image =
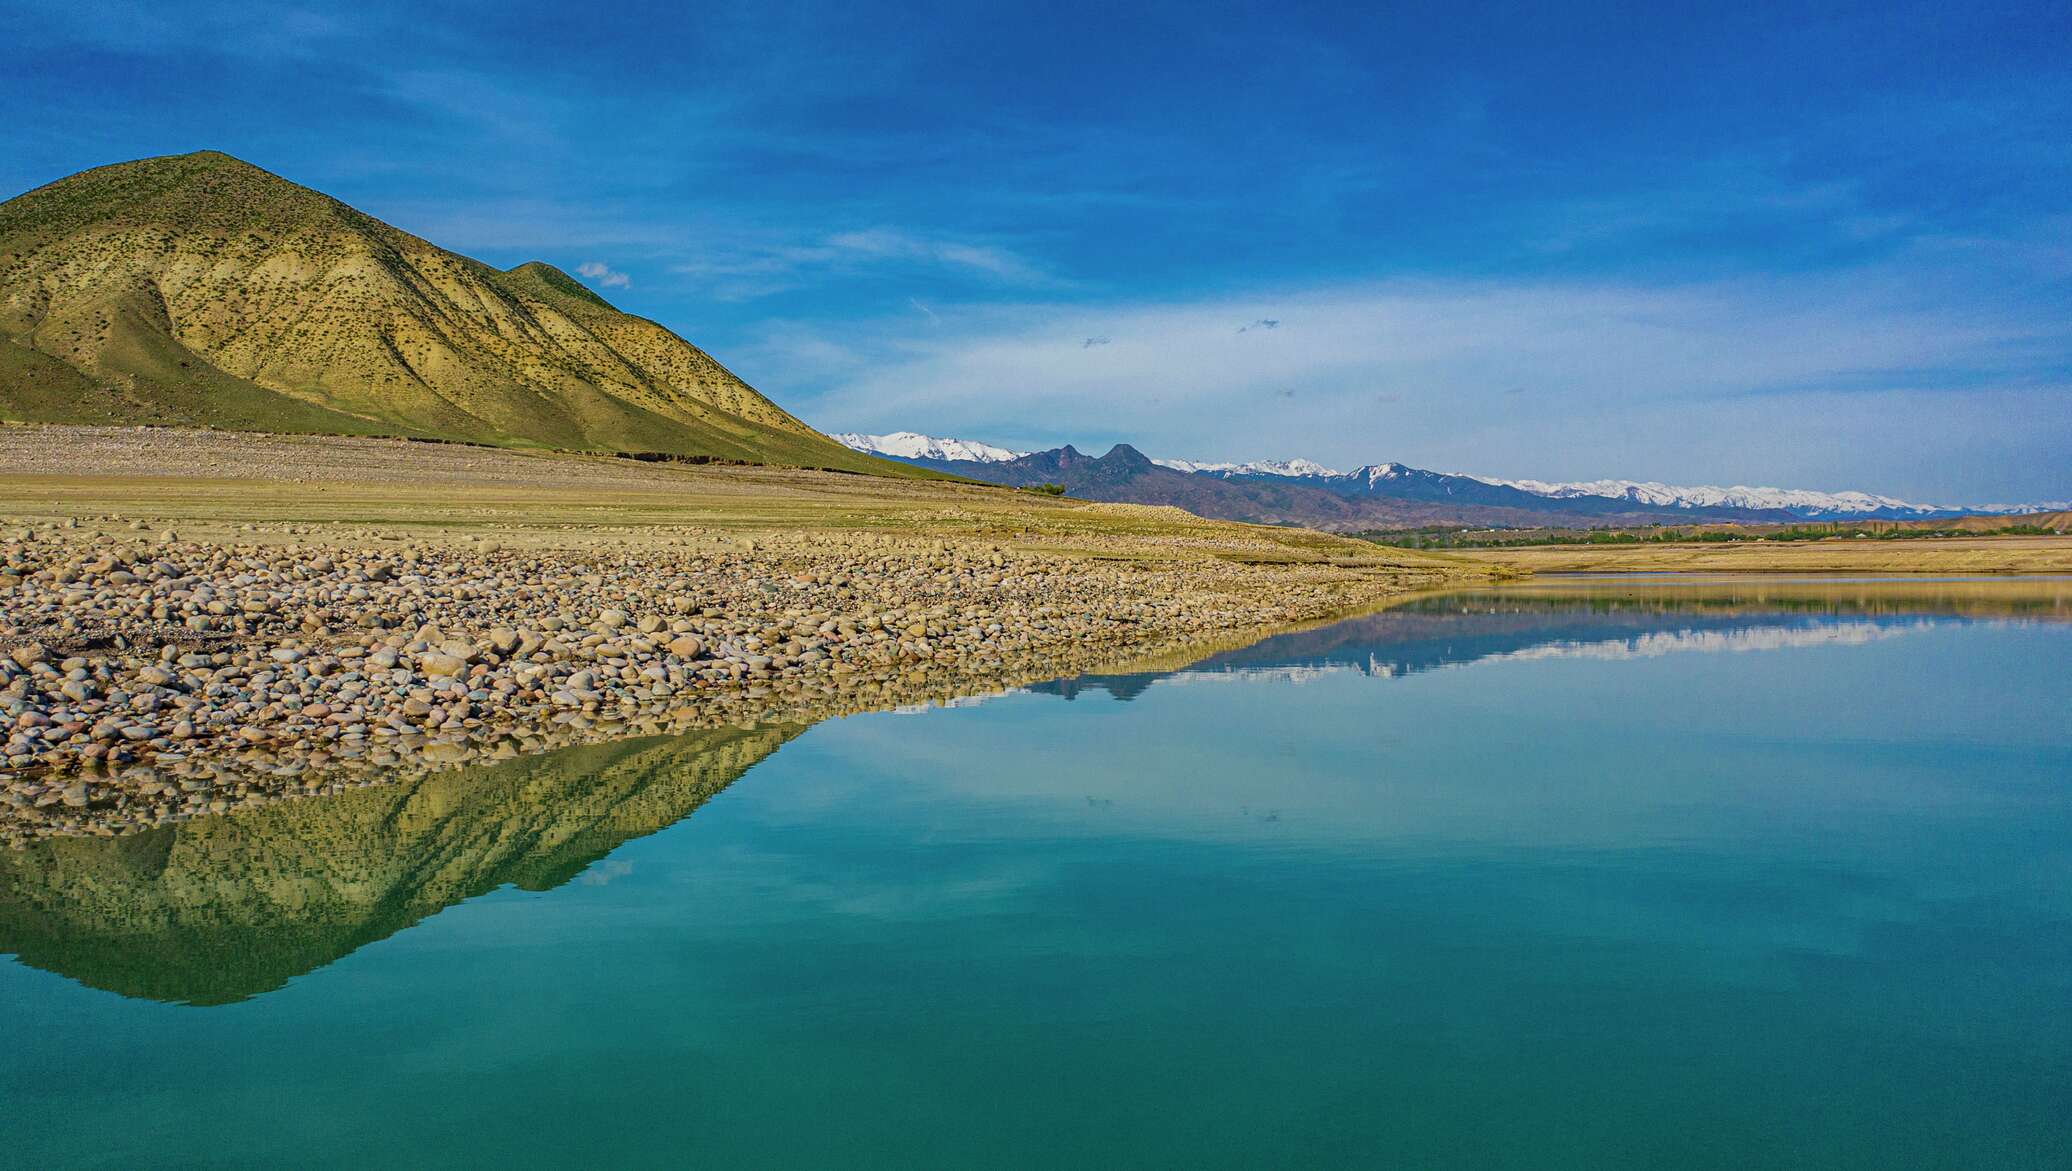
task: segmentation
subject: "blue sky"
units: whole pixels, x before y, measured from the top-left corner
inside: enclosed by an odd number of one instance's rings
[[[1668,5],[854,5],[315,4],[300,6],[17,0],[0,12],[12,66],[0,79],[0,188],[11,194],[94,164],[206,147],[229,151],[492,264],[543,258],[586,277],[617,304],[670,325],[823,429],[916,429],[1029,447],[1129,440],[1157,455],[1234,458],[1302,455],[1343,466],[1381,460],[1548,480],[1610,476],[1864,489],[1967,502],[2072,497],[2072,9],[2064,4]]]

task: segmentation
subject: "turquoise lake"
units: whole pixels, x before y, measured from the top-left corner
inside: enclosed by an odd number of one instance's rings
[[[269,806],[122,839],[80,839],[0,855],[0,1164],[11,1167],[1496,1168],[2072,1168],[2072,583],[1656,580],[1570,580],[1435,597],[1229,651],[1171,673],[1084,676],[952,706],[585,749],[424,783]]]

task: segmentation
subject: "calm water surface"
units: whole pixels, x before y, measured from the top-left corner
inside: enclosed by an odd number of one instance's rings
[[[1267,641],[1172,674],[1082,677],[963,707],[588,748],[398,787],[258,809],[150,834],[1,853],[0,1164],[24,1167],[377,1166],[2046,1168],[2072,1160],[2072,584],[1553,582],[1439,599]]]

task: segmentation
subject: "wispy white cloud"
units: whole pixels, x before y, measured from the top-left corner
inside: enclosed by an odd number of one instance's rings
[[[577,274],[601,287],[630,287],[632,279],[625,273],[613,269],[604,262],[592,260],[577,265]]]
[[[840,233],[827,237],[824,244],[825,253],[838,260],[881,261],[885,260],[914,261],[971,269],[1008,281],[1029,282],[1040,275],[1033,265],[1005,249],[953,240],[927,237],[895,229],[879,227],[866,230]]]
[[[1001,245],[886,227],[875,227],[803,238],[775,236],[737,229],[723,237],[732,241],[670,266],[676,274],[713,282],[714,294],[731,300],[766,295],[832,277],[903,267],[966,277],[988,284],[1028,288],[1061,284],[1040,265]]]
[[[1850,449],[1868,442],[1919,452],[1924,469],[1959,445],[1981,450],[2050,452],[2072,442],[2072,392],[2054,363],[2072,341],[2072,324],[1962,299],[1922,299],[1911,282],[1864,273],[1661,286],[1595,282],[1403,281],[1285,290],[1261,297],[1164,303],[939,307],[942,322],[923,332],[895,321],[818,331],[795,324],[772,332],[745,363],[766,385],[820,388],[808,410],[816,423],[847,430],[915,429],[1020,445],[1128,439],[1156,454],[1212,459],[1291,453],[1347,465],[1390,458],[1473,471],[1547,467],[1556,476],[1599,474],[1753,477],[1825,484],[1850,471]],[[1917,484],[1871,484],[1885,490],[1974,493],[1979,485],[1939,482],[1926,470]],[[1280,325],[1235,332],[1233,321]],[[1884,447],[1877,466],[1890,470],[1894,448]]]

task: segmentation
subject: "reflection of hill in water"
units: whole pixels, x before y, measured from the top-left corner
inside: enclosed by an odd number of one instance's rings
[[[25,962],[126,996],[216,1005],[263,993],[463,900],[507,884],[538,891],[560,885],[627,840],[653,833],[687,815],[803,729],[783,725],[621,741],[436,774],[320,799],[284,802],[125,837],[56,839],[0,854],[0,952],[14,952]]]
[[[1967,582],[1875,581],[1820,583],[1772,579],[1700,585],[1640,582],[1573,584],[1551,582],[1417,598],[1384,611],[1271,637],[1242,648],[1211,655],[1184,669],[1185,674],[1338,669],[1393,676],[1558,647],[1629,642],[1642,649],[1668,631],[1691,636],[1677,642],[1684,650],[1755,649],[1765,644],[1756,634],[1778,633],[1773,645],[1792,645],[1791,632],[1815,633],[1843,621],[1869,628],[1898,630],[1935,616],[2072,622],[2072,581],[2007,580]],[[1121,700],[1133,699],[1169,673],[1088,674],[1032,686],[1028,690],[1070,698],[1094,689]]]
[[[805,728],[795,723],[634,739],[403,779],[338,795],[275,803],[117,838],[56,838],[0,854],[0,952],[102,989],[159,1000],[219,1005],[264,993],[453,905],[506,884],[532,890],[555,888],[622,844],[679,821]],[[1785,582],[1737,583],[1729,587],[1537,585],[1415,599],[1386,611],[1274,637],[1202,658],[1179,673],[1335,670],[1399,674],[1571,644],[1597,645],[1687,632],[1693,649],[1735,646],[1735,633],[1819,628],[1836,620],[1901,628],[1934,614],[2072,621],[2072,583],[1894,583],[1820,587]],[[1127,700],[1174,671],[1079,676],[1030,688],[1064,696],[1095,688]]]

